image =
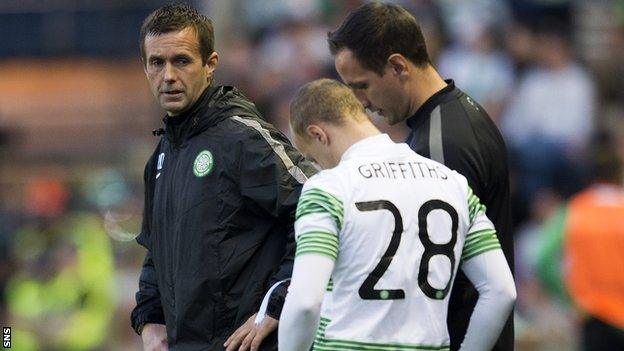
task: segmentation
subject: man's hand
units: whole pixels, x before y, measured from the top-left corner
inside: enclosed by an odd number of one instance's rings
[[[146,324],[143,329],[141,335],[143,343],[143,347],[144,351],[168,351],[167,335],[166,330],[166,326],[161,324]]]
[[[256,325],[255,322],[257,313],[253,315],[227,339],[224,345],[226,347],[226,351],[244,351],[249,350],[254,351],[258,350],[263,340],[272,332],[277,329],[278,323],[276,319],[266,316],[260,324]]]

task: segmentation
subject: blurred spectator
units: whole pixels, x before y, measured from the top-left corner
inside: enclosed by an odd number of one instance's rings
[[[103,230],[101,220],[94,215],[83,213],[69,216],[55,221],[44,220],[39,227],[28,226],[21,229],[16,237],[14,256],[18,258],[18,269],[8,284],[7,297],[12,318],[10,324],[13,328],[14,347],[19,350],[53,349],[58,350],[93,350],[104,344],[114,311],[113,288],[111,284],[113,276],[113,264],[110,244]]]
[[[65,211],[69,198],[67,190],[62,183],[55,179],[41,179],[32,182],[27,187],[27,196],[26,201],[32,215],[39,217],[52,218],[57,217]]]
[[[513,86],[514,76],[513,65],[507,54],[498,48],[494,28],[484,28],[466,43],[452,46],[443,52],[439,60],[438,66],[441,74],[447,78],[452,78],[473,98],[481,103],[494,121],[498,121],[504,102]]]
[[[256,68],[252,73],[257,85],[258,103],[267,107],[267,119],[284,132],[288,132],[288,109],[282,107],[288,105],[291,96],[296,89],[303,84],[318,77],[326,75],[326,67],[334,65],[326,46],[325,36],[328,30],[325,26],[311,20],[309,21],[287,21],[261,39],[257,47],[255,60],[257,64]]]
[[[297,21],[310,18],[318,15],[321,10],[322,2],[315,0],[266,0],[262,1],[250,0],[243,0],[241,3],[241,8],[244,20],[243,24],[249,28],[251,32],[270,28],[274,26],[276,21],[286,18],[291,18]]]
[[[553,189],[562,194],[568,196],[580,189],[586,169],[584,154],[589,143],[595,123],[596,101],[593,81],[590,74],[575,59],[567,35],[554,23],[548,23],[537,32],[534,49],[536,66],[526,72],[503,115],[502,128],[510,149],[512,166],[516,172],[520,212],[529,211],[530,202],[538,192],[547,189]]]
[[[499,30],[509,23],[511,14],[509,7],[506,1],[492,0],[465,0],[460,2],[451,0],[440,0],[438,2],[442,11],[443,19],[447,28],[452,42],[461,45],[465,45],[478,39],[486,29],[492,29]]]
[[[15,213],[7,211],[0,204],[0,320],[4,321],[8,320],[6,301],[6,286],[15,269],[14,259],[11,251],[11,247],[13,243],[13,236],[16,229],[21,221],[21,216],[19,212]]]
[[[505,40],[506,52],[513,61],[515,76],[522,76],[532,63],[535,50],[534,47],[535,43],[535,39],[531,30],[528,26],[518,22],[514,22],[508,26],[505,35]]]
[[[624,17],[621,23],[610,32],[604,38],[612,49],[606,61],[597,67],[597,74],[601,81],[602,85],[602,93],[605,100],[611,105],[615,104],[620,111],[622,111],[621,105],[624,100],[624,87],[620,78],[624,76],[624,68],[622,64],[624,60]],[[623,9],[624,7],[624,2],[621,2]]]
[[[539,273],[546,287],[560,299],[566,301],[569,295],[572,304],[578,313],[578,319],[582,326],[582,350],[624,350],[624,273],[615,267],[624,266],[624,190],[622,183],[622,168],[621,161],[610,147],[603,146],[597,149],[593,159],[595,176],[593,184],[575,196],[562,208],[556,214],[545,227],[543,235],[543,246],[539,256]]]

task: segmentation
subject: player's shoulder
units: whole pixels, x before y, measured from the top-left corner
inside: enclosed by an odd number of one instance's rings
[[[220,145],[230,153],[246,155],[247,158],[256,158],[261,161],[261,156],[275,153],[282,158],[291,158],[295,163],[299,162],[300,155],[296,151],[286,136],[279,130],[269,123],[256,116],[246,115],[233,115],[219,122],[215,127],[215,132],[208,136],[217,138]]]
[[[462,193],[468,193],[468,188],[470,187],[468,181],[466,177],[460,173],[454,170],[447,168],[446,169],[449,173],[449,177],[453,178],[453,183],[460,189]]]
[[[275,127],[258,116],[252,115],[234,114],[228,116],[216,124],[215,127],[219,132],[234,141],[248,141],[261,140],[268,136],[275,137],[276,134],[281,134]]]
[[[486,148],[505,149],[505,145],[499,130],[483,106],[480,105],[477,101],[457,88],[458,92],[456,98],[448,102],[442,107],[441,112],[443,123],[443,131],[442,135],[445,147],[457,148],[458,150],[471,151],[475,152],[480,149]]]
[[[344,167],[337,166],[333,168],[320,171],[308,179],[304,184],[302,192],[305,192],[310,189],[318,189],[328,193],[337,197],[341,197],[343,185],[345,181]]]
[[[338,167],[333,167],[335,168],[321,170],[306,181],[304,189],[307,187],[333,187],[336,183],[341,182],[343,175],[338,169]]]

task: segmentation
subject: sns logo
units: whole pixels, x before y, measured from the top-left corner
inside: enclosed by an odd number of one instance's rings
[[[11,348],[11,327],[3,327],[3,348]]]

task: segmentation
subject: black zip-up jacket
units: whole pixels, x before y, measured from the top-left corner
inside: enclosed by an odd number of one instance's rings
[[[145,199],[142,231],[136,240],[148,250],[141,273],[136,299],[137,305],[132,314],[132,324],[136,331],[144,323],[166,324],[170,350],[222,350],[226,338],[258,310],[263,296],[273,283],[290,277],[295,249],[293,231],[294,213],[303,182],[314,173],[314,169],[292,146],[284,135],[262,119],[256,107],[234,87],[212,86],[207,88],[194,106],[183,115],[165,119],[165,133],[145,169]],[[274,349],[276,340],[274,336],[262,344],[264,349]]]
[[[452,80],[447,80],[448,85],[429,98],[407,122],[411,132],[406,142],[414,151],[421,155],[442,163],[466,177],[470,186],[486,207],[486,214],[495,226],[502,250],[512,271],[514,266],[512,226],[509,183],[509,176],[506,145],[499,131],[482,106],[456,87]],[[478,298],[478,293],[463,272],[459,271],[451,292],[447,320],[452,350],[458,350],[463,340],[474,308]],[[513,313],[509,318],[493,350],[498,351],[513,351],[514,344]]]

